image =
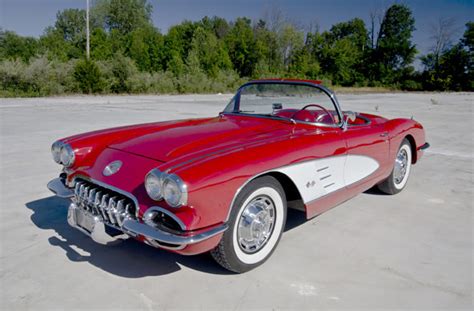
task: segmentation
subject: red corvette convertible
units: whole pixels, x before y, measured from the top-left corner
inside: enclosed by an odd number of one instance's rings
[[[71,198],[67,220],[70,225],[88,235],[97,243],[110,244],[131,237],[155,247],[187,255],[197,254],[209,251],[219,264],[233,272],[245,272],[263,263],[276,248],[285,225],[287,208],[302,210],[311,218],[374,186],[389,194],[398,193],[406,186],[412,164],[416,163],[428,146],[422,125],[411,119],[388,119],[375,115],[342,111],[335,95],[317,81],[297,80],[270,80],[251,81],[241,87],[222,113],[212,118],[172,121],[129,126],[96,131],[60,139],[52,145],[52,154],[55,161],[62,166],[62,174],[48,184],[48,188],[60,197]]]

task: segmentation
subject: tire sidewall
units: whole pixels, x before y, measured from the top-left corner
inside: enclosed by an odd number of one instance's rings
[[[226,249],[227,261],[234,267],[236,271],[243,272],[250,270],[264,263],[271,255],[278,244],[285,226],[287,210],[285,193],[279,182],[273,177],[269,176],[265,176],[256,179],[248,184],[241,190],[233,204],[231,213],[229,219],[229,228],[225,233],[223,237],[224,248]],[[259,195],[266,195],[274,202],[276,215],[275,222],[271,236],[264,246],[257,253],[249,254],[243,252],[238,243],[237,236],[237,232],[239,220],[242,213],[249,202]]]
[[[393,187],[397,190],[395,191],[399,191],[403,190],[407,183],[410,174],[412,161],[412,152],[411,147],[408,141],[404,140],[401,145],[397,152],[396,158],[397,158],[399,153],[401,150],[405,150],[407,154],[407,166],[406,171],[404,177],[400,183],[398,184],[395,183],[395,179],[393,174],[394,172],[392,174],[392,179]],[[394,162],[394,166],[395,168],[395,164]]]

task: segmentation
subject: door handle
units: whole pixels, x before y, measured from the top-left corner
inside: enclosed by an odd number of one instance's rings
[[[380,134],[380,137],[388,137],[389,133],[388,132],[384,132]]]

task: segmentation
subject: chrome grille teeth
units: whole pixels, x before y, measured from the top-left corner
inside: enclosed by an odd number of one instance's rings
[[[84,191],[85,187],[85,185],[83,184],[81,184],[79,190],[79,194],[78,199],[81,199],[83,196]]]
[[[87,204],[89,211],[93,212],[93,205],[95,201],[95,199],[96,189],[92,188],[94,189],[91,189],[88,195],[87,202],[89,204]]]
[[[79,180],[75,182],[74,191],[74,201],[79,207],[92,214],[100,217],[106,224],[117,227],[121,227],[125,219],[130,218],[135,219],[136,215],[135,214],[136,209],[135,204],[131,203],[131,200],[121,194],[111,191],[104,187],[98,186],[86,181]]]
[[[110,222],[110,219],[109,221],[108,216],[106,210],[108,203],[108,199],[109,195],[108,194],[104,194],[102,198],[101,203],[99,206],[100,210],[102,216],[105,221]]]
[[[78,182],[75,184],[75,188],[74,192],[76,197],[80,196],[80,188],[82,185],[82,183]]]
[[[89,186],[86,186],[84,189],[82,196],[83,201],[86,201],[88,197],[88,193],[90,188]]]
[[[108,204],[107,209],[106,209],[110,220],[112,224],[116,224],[117,222],[115,218],[114,212],[116,207],[116,197],[111,197]]]
[[[101,202],[102,191],[97,191],[95,197],[93,205],[94,205],[94,209],[96,214],[101,215],[99,206]]]
[[[125,209],[124,210],[124,205],[125,199],[122,199],[118,201],[117,206],[114,212],[115,214],[116,219],[120,227],[121,225],[122,227],[123,221],[122,213],[123,213]]]

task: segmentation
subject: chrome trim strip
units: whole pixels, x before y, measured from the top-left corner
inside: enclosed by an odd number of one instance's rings
[[[195,235],[186,236],[169,233],[139,222],[134,220],[125,220],[123,226],[125,233],[130,232],[132,235],[135,234],[143,235],[144,237],[164,243],[178,245],[189,244],[193,244],[201,242],[221,233],[228,229],[228,225],[225,223],[209,230]]]
[[[61,179],[62,178],[56,178],[47,183],[47,188],[57,196],[63,198],[70,198],[74,196],[74,191],[65,186]]]
[[[328,124],[316,122],[310,122],[298,120],[288,119],[282,117],[278,117],[262,115],[245,113],[235,112],[222,112],[223,115],[227,115],[242,116],[259,118],[270,119],[279,121],[283,121],[292,122],[291,120],[292,120],[296,123],[300,124],[304,124],[322,127],[331,128],[339,128],[341,127],[337,124],[330,125]]]

